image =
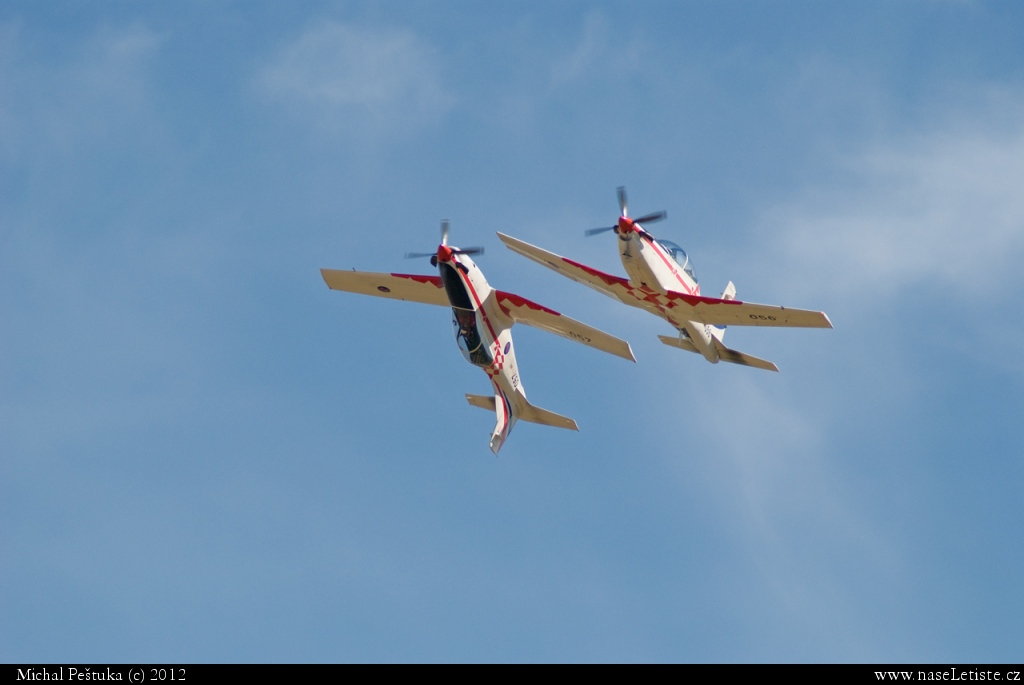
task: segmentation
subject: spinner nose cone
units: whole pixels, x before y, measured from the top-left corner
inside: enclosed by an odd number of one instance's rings
[[[619,218],[617,227],[620,234],[626,234],[634,230],[634,221],[628,217],[623,216]]]
[[[452,260],[454,253],[454,251],[445,244],[440,244],[438,250],[436,257],[438,262],[444,263]]]

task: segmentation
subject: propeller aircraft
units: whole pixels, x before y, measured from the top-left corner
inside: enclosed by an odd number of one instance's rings
[[[509,249],[577,282],[581,283],[625,304],[643,309],[663,318],[678,330],[678,337],[658,336],[664,344],[699,354],[712,364],[721,361],[777,371],[775,363],[725,347],[723,340],[726,326],[755,326],[833,328],[825,313],[777,306],[747,303],[735,299],[737,289],[730,280],[720,298],[702,296],[694,269],[685,251],[673,242],[657,239],[641,225],[666,219],[666,212],[658,212],[635,218],[629,217],[625,188],[618,187],[620,215],[616,225],[585,231],[588,236],[611,231],[617,235],[620,257],[629,279],[614,276],[498,232],[498,236]]]
[[[434,253],[406,253],[407,258],[430,257],[431,265],[439,269],[439,276],[364,272],[321,269],[323,279],[330,289],[381,297],[451,307],[456,341],[466,360],[486,372],[493,388],[493,396],[465,395],[469,404],[496,412],[496,424],[490,439],[490,448],[496,456],[515,423],[520,420],[578,431],[577,423],[572,419],[538,407],[528,401],[518,370],[510,329],[516,322],[529,325],[632,361],[634,357],[628,343],[518,295],[492,288],[470,256],[483,253],[482,247],[460,249],[448,245],[449,221],[442,221],[441,244]]]

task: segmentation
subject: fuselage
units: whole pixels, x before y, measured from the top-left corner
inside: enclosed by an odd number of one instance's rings
[[[493,290],[471,258],[463,254],[439,255],[437,267],[453,312],[453,327],[459,349],[470,363],[484,370],[494,389],[498,423],[492,442],[492,450],[500,447],[520,414],[519,408],[527,404],[525,392],[518,373],[511,333],[511,322],[498,306]]]
[[[619,239],[620,257],[632,286],[652,294],[664,294],[671,291],[692,295],[700,295],[700,287],[687,255],[680,247],[668,241],[659,241],[624,216],[615,230]],[[712,341],[713,327],[702,323],[679,318],[673,310],[655,305],[659,314],[679,330],[680,334],[688,338],[702,355],[711,363],[719,362],[719,355]]]

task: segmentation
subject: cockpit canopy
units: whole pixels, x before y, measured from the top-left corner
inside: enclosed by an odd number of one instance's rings
[[[470,363],[482,367],[488,367],[493,361],[483,341],[478,329],[476,314],[473,310],[452,307],[453,317],[452,321],[457,343],[464,356]]]
[[[657,240],[658,243],[686,273],[696,284],[698,280],[690,262],[687,255],[683,249],[671,241],[663,240]]]

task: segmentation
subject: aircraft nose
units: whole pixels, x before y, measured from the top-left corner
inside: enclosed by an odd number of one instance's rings
[[[446,262],[451,261],[454,253],[452,249],[442,243],[438,248],[437,257],[438,262]]]
[[[624,216],[619,218],[618,223],[618,229],[620,233],[627,233],[633,230],[634,221],[628,217]]]

